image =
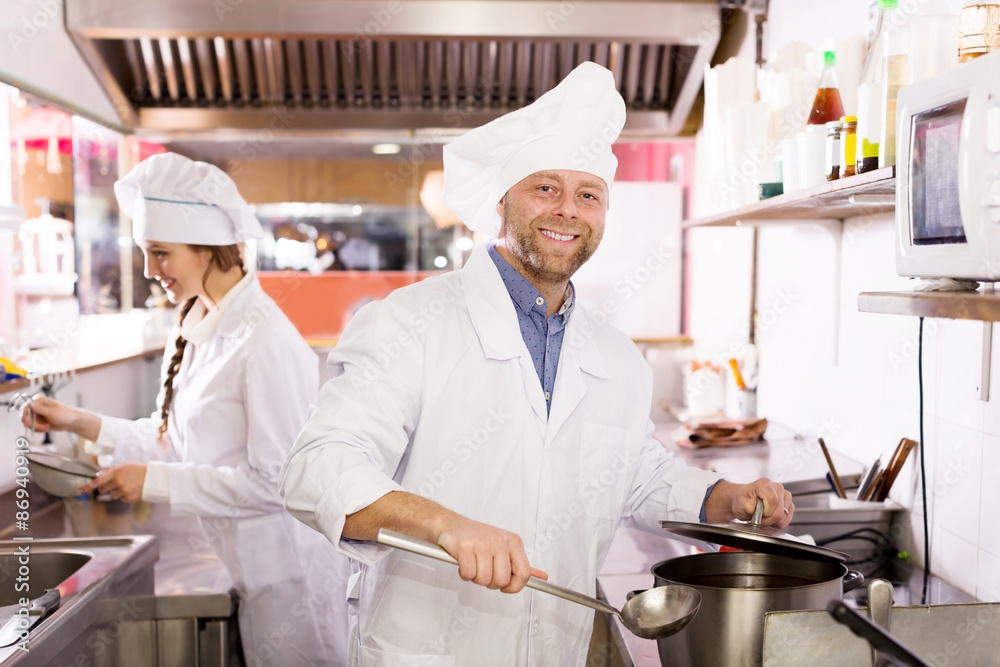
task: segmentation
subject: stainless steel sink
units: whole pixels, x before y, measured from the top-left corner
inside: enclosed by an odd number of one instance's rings
[[[43,540],[0,540],[0,613],[6,612],[1,624],[21,609],[25,599],[35,608],[36,621],[27,632],[27,652],[14,645],[0,649],[0,665],[43,665],[76,664],[78,656],[85,656],[94,667],[124,665],[121,656],[151,651],[149,637],[143,637],[143,620],[149,616],[154,585],[153,566],[159,555],[157,539],[149,534],[123,537]]]
[[[55,588],[70,578],[88,562],[92,559],[92,555],[88,553],[63,551],[29,551],[26,559],[25,554],[11,553],[0,553],[0,608],[18,604],[21,599],[35,599],[41,596],[46,590]],[[28,569],[29,575],[23,578],[23,582],[18,582],[18,572],[23,563]]]

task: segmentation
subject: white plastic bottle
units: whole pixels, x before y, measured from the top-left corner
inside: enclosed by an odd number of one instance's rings
[[[880,136],[879,167],[895,166],[896,148],[896,100],[899,90],[907,84],[909,73],[909,54],[910,40],[909,15],[898,7],[887,12],[884,16],[884,33],[882,77],[885,89],[882,108],[883,127]]]
[[[958,41],[959,37],[958,16],[952,15],[947,0],[924,0],[911,20],[910,37],[911,41],[908,85],[947,72],[957,65]]]
[[[872,34],[862,71],[861,83],[858,90],[858,117],[856,149],[856,173],[863,173],[877,169],[879,165],[880,139],[882,128],[884,93],[882,73],[884,44],[885,18],[886,13],[896,8],[898,0],[878,0],[878,11],[876,27]]]

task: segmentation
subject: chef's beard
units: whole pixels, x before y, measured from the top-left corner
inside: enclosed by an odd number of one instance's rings
[[[533,285],[538,281],[557,284],[568,281],[575,273],[594,253],[599,245],[603,235],[603,228],[596,231],[583,223],[566,230],[566,223],[548,216],[540,216],[528,222],[504,200],[504,238],[507,251],[522,265],[518,268]],[[578,234],[581,243],[576,251],[569,255],[547,255],[543,249],[537,232],[539,228],[558,230],[565,233]]]

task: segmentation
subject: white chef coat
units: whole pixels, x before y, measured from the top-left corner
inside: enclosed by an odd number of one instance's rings
[[[593,595],[597,575],[620,520],[657,531],[661,520],[697,521],[707,490],[720,476],[688,467],[671,457],[651,435],[651,372],[629,339],[578,305],[567,324],[550,414],[506,288],[485,247],[479,247],[464,268],[393,292],[383,301],[367,305],[355,315],[328,360],[331,376],[282,473],[281,491],[292,514],[326,534],[345,553],[364,564],[352,588],[351,665],[580,665],[586,658],[594,613],[584,607],[527,589],[512,596],[461,581],[455,567],[369,543],[340,540],[345,518],[391,491],[401,489],[427,497],[466,516],[519,534],[532,566],[547,571],[550,581]]]
[[[200,517],[205,537],[229,570],[240,596],[240,632],[248,666],[337,665],[346,664],[347,620],[345,593],[350,563],[321,535],[288,516],[277,490],[280,467],[315,400],[319,385],[317,358],[273,300],[265,294],[254,274],[247,274],[209,313],[199,301],[191,310],[180,328],[187,341],[175,386],[168,424],[169,450],[158,443],[159,409],[150,417],[133,421],[103,416],[99,437],[91,449],[108,465],[130,461],[149,461],[143,491],[144,501],[169,503],[172,513]],[[166,348],[164,372],[174,351],[175,330]]]

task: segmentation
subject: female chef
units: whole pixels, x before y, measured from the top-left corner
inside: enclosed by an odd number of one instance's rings
[[[240,596],[239,624],[247,666],[345,665],[347,626],[345,595],[348,563],[321,534],[293,519],[285,510],[278,492],[278,476],[283,462],[314,403],[319,388],[319,360],[272,299],[265,294],[254,272],[243,265],[240,249],[244,240],[261,236],[264,231],[228,175],[212,165],[169,153],[150,157],[114,185],[121,209],[133,220],[133,235],[145,254],[145,276],[159,282],[173,303],[181,305],[179,323],[169,339],[163,365],[163,385],[154,416],[133,421],[105,416],[70,407],[40,396],[30,403],[21,417],[27,425],[34,415],[37,430],[67,430],[89,440],[90,451],[116,464],[79,490],[84,493],[96,489],[118,500],[169,503],[172,513],[199,517],[209,542],[230,573]]]

